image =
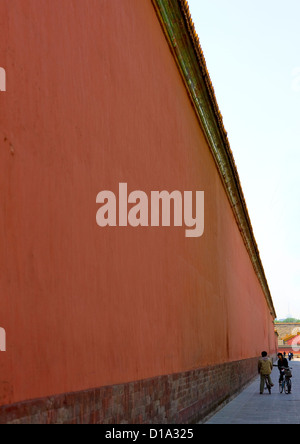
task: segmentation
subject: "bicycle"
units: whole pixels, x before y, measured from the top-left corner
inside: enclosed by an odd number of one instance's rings
[[[279,389],[281,395],[284,391],[285,393],[286,394],[291,394],[292,386],[292,382],[291,380],[292,376],[291,369],[293,368],[289,367],[291,368],[284,368],[281,370],[281,374],[283,378],[281,382],[279,382]]]
[[[270,396],[272,393],[272,387],[269,382],[269,378],[266,374],[265,376],[265,386],[264,390],[269,392]]]

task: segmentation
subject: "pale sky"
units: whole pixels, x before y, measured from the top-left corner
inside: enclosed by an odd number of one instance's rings
[[[283,319],[289,315],[300,319],[300,236],[299,232],[300,210],[300,29],[299,21],[300,13],[300,0],[289,0],[285,2],[277,0],[188,0],[191,12],[206,60],[238,170],[258,246],[278,317]]]

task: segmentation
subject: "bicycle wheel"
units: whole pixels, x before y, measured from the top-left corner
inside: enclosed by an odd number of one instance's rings
[[[280,394],[282,394],[284,390],[284,384],[285,386],[284,382],[279,382],[279,390]]]
[[[292,387],[292,383],[290,379],[289,378],[286,382],[285,387],[285,392],[286,394],[290,394],[291,392]]]
[[[265,390],[269,390],[268,391],[271,396],[271,385],[269,383],[268,379],[266,379],[265,388]]]
[[[287,381],[286,379],[284,388],[285,394],[289,394],[288,380]]]

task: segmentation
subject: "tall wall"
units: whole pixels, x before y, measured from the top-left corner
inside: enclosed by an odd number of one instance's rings
[[[217,168],[151,1],[143,0],[0,0],[0,65],[6,69],[7,91],[0,94],[0,290],[1,299],[0,326],[6,330],[6,353],[0,352],[0,406],[16,403],[14,420],[19,417],[19,402],[105,387],[114,387],[175,374],[179,379],[187,373],[252,360],[264,349],[274,352],[276,348],[271,314],[239,229]],[[203,237],[196,239],[185,238],[185,228],[98,227],[96,223],[96,196],[102,190],[112,190],[117,196],[119,182],[127,182],[129,190],[158,191],[205,190],[205,232]],[[132,415],[129,420],[152,421],[150,413],[142,417]],[[196,400],[186,399],[179,409],[188,409]],[[1,407],[0,420],[7,421],[7,407]],[[102,421],[118,418],[111,414],[97,418]],[[125,388],[116,402],[124,404]],[[192,419],[187,410],[183,421]],[[174,412],[166,419],[176,418]]]

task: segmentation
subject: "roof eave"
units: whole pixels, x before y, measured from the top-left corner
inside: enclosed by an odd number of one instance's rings
[[[152,0],[161,24],[178,67],[207,140],[218,169],[244,242],[265,296],[272,318],[276,319],[276,313],[260,256],[239,177],[238,173],[226,131],[224,127],[223,120],[216,98],[214,90],[208,71],[205,59],[190,13],[188,4],[186,0]]]

